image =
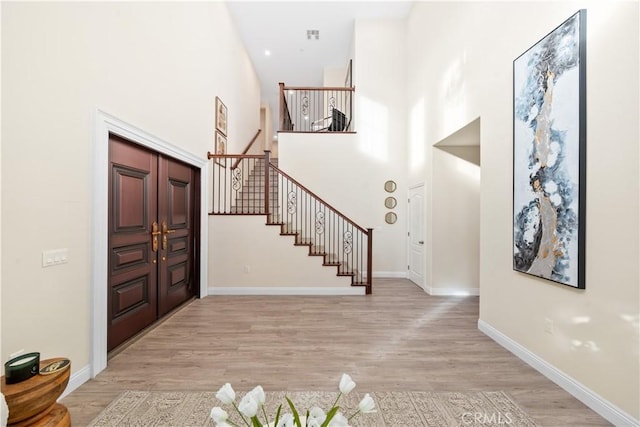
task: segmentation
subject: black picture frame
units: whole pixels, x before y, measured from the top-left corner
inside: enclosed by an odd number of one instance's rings
[[[513,270],[525,273],[578,289],[585,289],[586,226],[586,11],[582,8],[513,61]]]

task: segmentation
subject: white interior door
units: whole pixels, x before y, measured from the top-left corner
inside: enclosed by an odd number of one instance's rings
[[[409,279],[424,289],[425,285],[425,267],[425,237],[424,192],[424,185],[420,184],[409,189],[408,208],[409,219],[408,242],[408,265]]]

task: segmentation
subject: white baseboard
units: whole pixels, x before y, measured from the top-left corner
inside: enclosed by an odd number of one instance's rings
[[[428,287],[424,290],[430,295],[435,296],[480,296],[480,289],[478,288],[463,289],[453,288],[444,288],[432,287]]]
[[[407,273],[402,271],[373,271],[372,274],[373,278],[407,278]]]
[[[271,287],[267,286],[263,287],[210,287],[208,289],[208,295],[278,295],[283,296],[287,295],[310,296],[330,296],[353,295],[365,295],[365,287],[358,286],[342,287]]]
[[[560,370],[482,320],[478,320],[478,329],[552,381],[604,418],[616,426],[632,427],[636,427],[640,426],[640,421],[616,406]]]
[[[91,378],[91,369],[90,365],[87,365],[78,371],[71,375],[68,384],[66,388],[58,400],[62,399],[74,391]]]

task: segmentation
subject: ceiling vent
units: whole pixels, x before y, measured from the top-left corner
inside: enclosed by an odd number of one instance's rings
[[[307,39],[310,40],[319,40],[319,30],[307,30]]]

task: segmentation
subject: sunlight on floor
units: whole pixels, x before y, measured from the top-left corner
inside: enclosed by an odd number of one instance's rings
[[[463,299],[459,299],[452,305],[439,304],[436,306],[431,308],[419,317],[414,320],[409,327],[399,334],[395,334],[391,342],[386,341],[375,353],[378,354],[381,362],[387,358],[384,353],[390,349],[394,351],[403,346],[403,343],[411,342],[411,337],[414,337],[418,335],[417,331],[426,327],[429,323],[442,317],[446,313],[457,306]]]

